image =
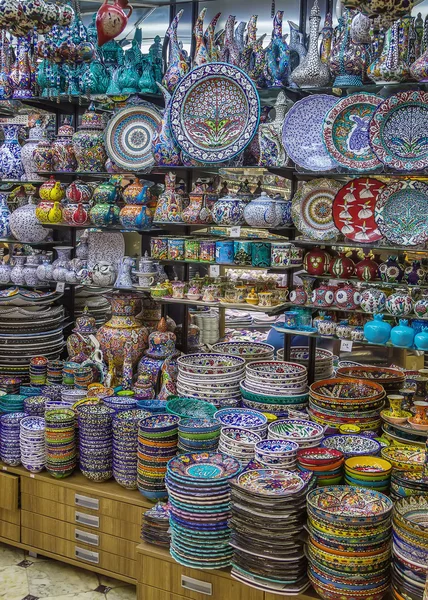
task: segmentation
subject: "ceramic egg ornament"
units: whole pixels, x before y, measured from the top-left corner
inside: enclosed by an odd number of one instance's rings
[[[115,38],[123,32],[132,13],[132,6],[128,5],[128,0],[116,0],[113,5],[109,4],[109,0],[104,0],[104,2],[97,13],[96,20],[96,25],[98,40],[98,45],[101,46]],[[127,16],[124,11],[127,7],[129,11]]]

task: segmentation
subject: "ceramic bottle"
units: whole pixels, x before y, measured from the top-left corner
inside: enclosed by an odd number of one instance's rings
[[[274,106],[275,110],[275,119],[271,122],[262,123],[259,127],[258,131],[259,153],[259,166],[270,167],[285,167],[288,161],[288,157],[282,143],[282,130],[285,115],[289,107],[285,93],[281,91],[278,95]]]
[[[177,174],[170,172],[165,175],[165,190],[159,197],[154,216],[154,221],[167,222],[181,222],[182,218],[182,207],[181,196],[175,191],[176,175]]]
[[[37,121],[35,126],[30,128],[28,137],[21,149],[21,158],[23,167],[25,172],[21,179],[28,181],[43,181],[43,177],[38,174],[36,164],[34,158],[33,153],[39,142],[43,139],[44,134],[44,130]]]

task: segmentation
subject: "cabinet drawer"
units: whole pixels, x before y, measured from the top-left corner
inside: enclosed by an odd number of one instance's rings
[[[30,529],[22,526],[21,533],[22,543],[26,544],[35,549],[44,550],[65,557],[76,560],[83,564],[90,564],[117,574],[129,577],[135,579],[136,575],[136,561],[100,550],[94,549],[90,549],[82,544]]]
[[[13,510],[9,510],[3,509],[0,508],[0,521],[5,521],[12,524],[19,525],[20,525],[20,521],[21,513],[20,509]]]
[[[45,516],[23,510],[22,513],[22,526],[43,533],[48,533],[55,532],[55,536],[78,543],[90,550],[102,550],[128,558],[132,560],[136,560],[136,546],[135,542],[126,540],[104,533],[75,524],[69,523]]]
[[[0,537],[6,538],[20,543],[20,526],[15,524],[4,521],[0,521]]]
[[[22,492],[27,494],[73,507],[80,510],[93,512],[132,523],[136,525],[140,526],[144,509],[126,502],[105,498],[100,495],[91,493],[85,494],[69,488],[34,479],[22,477]]]
[[[195,600],[265,600],[263,592],[242,584],[233,579],[225,573],[221,575],[196,569],[184,567],[179,564],[152,557],[141,553],[137,553],[138,575],[138,581],[150,587],[161,588],[165,591]]]
[[[19,490],[19,476],[11,474],[7,474],[3,472],[0,472],[0,508],[10,511],[18,510]]]
[[[86,528],[97,533],[101,532],[133,542],[140,543],[140,526],[138,527],[134,524],[127,521],[116,519],[105,515],[101,515],[94,511],[84,511],[74,507],[22,493],[21,496],[21,506],[23,510],[70,523],[74,526]]]
[[[137,586],[137,600],[185,600],[184,597],[176,594],[148,586],[138,583]]]

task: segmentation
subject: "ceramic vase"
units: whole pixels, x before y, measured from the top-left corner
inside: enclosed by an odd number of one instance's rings
[[[391,325],[383,320],[383,315],[377,314],[374,317],[373,321],[368,321],[364,326],[364,334],[369,343],[381,344],[385,344],[389,340],[391,331]]]
[[[214,205],[212,209],[212,214],[214,222],[218,225],[228,226],[245,225],[244,212],[246,204],[239,196],[228,195],[219,199]]]
[[[16,209],[10,216],[10,225],[11,231],[15,238],[21,242],[27,242],[38,243],[43,241],[49,235],[49,230],[41,226],[36,217],[36,207],[32,202],[31,198],[27,204]]]
[[[3,179],[14,180],[20,180],[24,174],[24,170],[21,155],[21,147],[18,140],[18,134],[21,127],[17,125],[1,125],[4,133],[4,142],[0,147],[0,174]]]
[[[346,279],[352,276],[355,270],[355,266],[353,262],[350,258],[346,257],[344,253],[341,253],[338,257],[332,258],[329,265],[329,271],[332,276],[339,278]]]
[[[154,216],[154,221],[167,222],[181,222],[182,216],[182,200],[180,194],[176,192],[175,188],[176,180],[176,174],[170,172],[165,175],[165,190],[159,197]]]
[[[266,65],[265,74],[267,87],[283,87],[288,85],[288,80],[290,56],[289,46],[286,41],[286,36],[283,36],[282,29],[282,23],[284,11],[277,11],[274,18],[272,36],[271,42],[265,53],[265,61]]]
[[[202,182],[197,181],[192,191],[189,195],[189,204],[182,212],[182,218],[183,222],[190,224],[196,224],[201,223],[200,215],[203,207],[204,199],[204,191]]]
[[[409,78],[409,65],[405,55],[408,49],[409,41],[409,32],[407,27],[400,20],[396,20],[386,33],[384,45],[381,54],[368,68],[368,77],[378,84],[393,83],[397,83],[405,81]],[[406,41],[403,39],[406,34]]]
[[[361,295],[359,291],[350,284],[346,283],[338,288],[334,293],[334,297],[336,306],[343,309],[348,310],[353,310],[357,309],[360,305],[361,299]]]
[[[157,83],[158,86],[164,96],[165,106],[161,123],[153,139],[153,155],[156,164],[160,166],[177,166],[181,165],[180,153],[180,149],[175,143],[171,134],[170,121],[170,107],[171,95],[166,88]]]
[[[378,264],[367,256],[363,260],[359,261],[355,266],[355,272],[358,278],[363,281],[372,281],[378,278]]]
[[[107,155],[105,150],[103,133],[104,127],[103,117],[95,112],[95,108],[92,104],[87,111],[83,114],[81,126],[78,127],[78,131],[72,135],[72,142],[75,156],[78,164],[77,169],[82,172],[103,172],[105,169],[105,163],[107,159]]]
[[[386,301],[386,294],[382,291],[376,288],[368,288],[362,292],[361,297],[360,305],[361,309],[368,313],[375,313],[383,311],[385,309]]]
[[[288,157],[283,146],[282,139],[282,130],[285,115],[289,107],[285,93],[281,91],[278,95],[274,106],[275,110],[275,119],[271,122],[262,123],[258,129],[258,134],[259,156],[258,162],[259,166],[268,167],[285,167],[288,161]]]
[[[331,72],[335,77],[334,86],[340,87],[345,86],[360,86],[367,77],[365,73],[370,60],[369,44],[354,43],[351,33],[352,27],[352,22],[355,15],[354,11],[345,10],[343,14],[339,19],[339,23],[335,30],[329,64]],[[370,22],[368,22],[367,33],[370,28]]]
[[[414,305],[414,310],[415,314],[419,317],[426,317],[428,314],[428,290],[425,290],[422,295],[417,301]]]
[[[53,153],[52,160],[53,170],[59,172],[75,172],[77,168],[77,162],[74,151],[72,137],[73,139],[74,130],[70,122],[70,119],[66,119],[59,128],[57,137],[52,146]]]
[[[13,261],[13,266],[10,273],[10,277],[12,282],[16,285],[25,285],[25,275],[24,268],[26,257],[24,256],[14,256]]]
[[[394,293],[389,296],[386,301],[386,308],[388,312],[392,315],[397,316],[404,316],[408,314],[412,311],[413,307],[413,303],[412,299],[405,289],[394,292]]]
[[[43,138],[44,134],[44,129],[38,125],[30,128],[28,138],[21,149],[21,158],[23,167],[25,172],[22,178],[28,181],[43,181],[43,178],[37,173],[38,169],[33,155],[35,149]]]
[[[315,248],[305,254],[304,261],[303,265],[308,274],[313,275],[323,275],[328,272],[328,268],[330,260],[330,256],[326,251],[319,248]]]
[[[405,267],[405,278],[406,282],[410,285],[421,285],[425,282],[426,276],[426,270],[422,266],[420,261],[413,261],[411,266]]]
[[[276,194],[273,199],[275,203],[275,207],[277,215],[278,227],[288,227],[292,225],[291,210],[291,204],[292,204],[290,199],[283,199],[280,194]]]
[[[379,267],[379,271],[382,281],[390,283],[398,283],[402,281],[404,274],[404,267],[398,262],[398,258],[395,256],[390,256],[387,261],[380,264]]]
[[[7,201],[9,196],[10,192],[0,192],[0,238],[8,238],[11,236],[10,221],[10,212]]]
[[[52,171],[52,161],[53,151],[52,146],[50,141],[43,136],[34,148],[32,158],[33,156],[34,167],[36,172],[48,172]]]
[[[5,262],[3,255],[3,251],[1,254],[0,261],[0,283],[3,284],[8,284],[11,280],[11,267],[9,263]]]

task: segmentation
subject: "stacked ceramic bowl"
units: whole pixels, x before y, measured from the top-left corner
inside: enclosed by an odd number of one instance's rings
[[[254,459],[255,453],[255,444],[263,439],[258,434],[251,430],[238,427],[222,427],[221,432],[218,450],[226,455],[234,457],[245,464]]]
[[[183,419],[196,418],[212,418],[218,410],[214,405],[207,402],[189,398],[170,397],[166,404],[166,411]]]
[[[220,432],[221,426],[217,420],[213,418],[193,418],[183,420],[179,423],[178,432],[178,450],[183,453],[194,452],[216,452],[220,436]]]
[[[315,377],[315,381],[328,378],[332,376],[334,371],[333,361],[334,357],[333,352],[320,348],[316,348]],[[303,365],[307,368],[309,367],[309,349],[306,345],[302,347],[292,347],[290,351],[290,360],[296,363]],[[277,359],[283,361],[284,359],[284,350],[280,348],[277,352]]]
[[[320,445],[324,448],[340,450],[346,458],[361,456],[367,456],[369,455],[374,456],[379,454],[381,449],[380,443],[375,440],[359,435],[334,435],[325,438]]]
[[[152,544],[167,548],[169,549],[171,537],[169,531],[170,527],[169,525],[170,511],[167,503],[163,503],[159,501],[151,508],[144,513],[143,517],[141,535],[141,539],[146,542]]]
[[[381,384],[387,394],[398,394],[405,384],[405,376],[404,372],[397,369],[375,366],[360,365],[362,366],[355,366],[339,367],[336,372],[336,377],[356,380],[364,380]]]
[[[28,396],[30,397],[25,397],[24,402],[24,411],[27,416],[39,416],[43,417],[45,412],[46,403],[49,399],[45,396]]]
[[[341,425],[354,425],[359,427],[361,431],[368,431],[375,432],[379,430],[381,423],[380,413],[384,404],[385,392],[382,386],[374,381],[353,379],[332,378],[316,382],[311,385],[309,391],[309,412],[311,419],[325,427],[328,433],[336,433]]]
[[[164,413],[150,416],[140,421],[138,436],[138,466],[137,483],[139,491],[147,498],[153,500],[166,498],[165,477],[168,461],[176,455],[178,442],[178,425],[181,419],[173,414]]]
[[[241,468],[239,461],[218,453],[181,454],[169,461],[166,482],[170,505],[171,544],[170,553],[175,560],[185,566],[211,569],[230,566],[233,550],[229,544],[230,532],[228,525],[230,514],[230,480],[238,474]]]
[[[45,433],[46,468],[50,475],[56,478],[63,478],[69,476],[74,470],[76,466],[75,424],[75,414],[73,410],[64,408],[60,409],[46,410],[45,415],[46,426]]]
[[[104,404],[110,408],[116,414],[117,414],[123,411],[129,411],[137,408],[137,400],[130,396],[112,396],[108,397],[105,397],[102,399]]]
[[[24,404],[25,396],[16,394],[8,394],[0,396],[0,413],[5,413],[24,412]]]
[[[299,450],[297,454],[298,467],[300,472],[313,472],[317,477],[318,486],[323,486],[336,485],[342,483],[344,456],[341,451],[327,448],[310,448]]]
[[[64,406],[71,408],[75,402],[87,396],[87,392],[85,390],[65,388],[61,392],[61,400]]]
[[[177,394],[187,397],[195,398],[221,406],[225,403],[230,402],[235,404],[239,402],[241,398],[239,384],[244,376],[245,360],[237,356],[208,353],[181,355],[177,360],[178,367]]]
[[[428,575],[428,524],[427,520],[428,510],[428,496],[413,496],[399,500],[394,504],[393,521],[393,561],[392,584],[393,598],[400,600],[405,597],[414,600],[422,600]]]
[[[38,473],[44,469],[46,463],[45,450],[45,419],[41,417],[24,417],[20,422],[20,439],[21,461],[22,465],[28,470],[34,473]]]
[[[16,412],[11,414],[5,414],[0,417],[0,460],[6,464],[12,466],[17,466],[21,464],[20,437],[20,421],[27,415],[22,412]]]
[[[317,594],[323,599],[339,598],[349,600],[380,600],[388,592],[390,580],[390,549],[392,501],[386,496],[376,491],[361,488],[345,486],[319,487],[308,494],[307,499],[309,541],[307,548],[309,563],[309,578]]]
[[[137,457],[138,441],[138,431],[139,421],[150,416],[149,412],[141,410],[130,410],[117,413],[113,418],[113,477],[118,484],[128,489],[137,489],[137,471],[138,461]]]
[[[269,344],[260,342],[240,341],[231,341],[229,342],[220,342],[213,345],[211,349],[215,353],[229,355],[238,356],[244,359],[246,363],[254,361],[267,360],[271,361],[274,357],[275,348]]]
[[[277,416],[287,416],[287,409],[292,408],[299,410],[305,408],[308,400],[307,387],[307,368],[302,365],[280,361],[259,361],[246,364],[245,378],[240,385],[244,407],[271,413]]]
[[[112,467],[112,421],[113,411],[106,406],[99,404],[85,404],[78,407],[79,447],[79,464],[81,472],[89,479],[96,482],[100,482],[105,481],[111,478],[113,474]]]
[[[296,468],[297,460],[297,452],[299,447],[296,442],[278,439],[274,439],[272,440],[263,440],[256,443],[255,448],[255,458],[258,463],[269,469],[280,469],[293,470]]]
[[[345,462],[345,483],[349,485],[371,489],[388,494],[389,492],[391,474],[392,468],[391,463],[379,457],[365,456],[348,458]]]
[[[234,427],[243,428],[259,435],[261,440],[267,437],[268,424],[267,417],[263,414],[257,411],[239,408],[225,408],[216,412],[214,416],[220,423],[222,428],[225,427]]]
[[[391,476],[391,485],[390,496],[395,502],[401,498],[416,495],[428,495],[428,482],[422,472],[405,471],[401,471],[394,469]]]
[[[381,449],[381,457],[391,463],[393,468],[402,471],[422,472],[426,459],[426,453],[424,449],[411,446],[404,445],[402,446],[392,446]]]
[[[303,550],[303,542],[301,535],[306,517],[306,494],[316,485],[316,478],[311,475],[304,476],[285,470],[272,468],[247,470],[231,482],[231,518],[228,524],[232,530],[231,542],[234,552],[232,562],[232,577],[253,587],[267,592],[296,595],[302,593],[309,585],[307,574],[307,563]]]
[[[306,448],[319,446],[324,436],[323,428],[319,425],[310,421],[298,419],[286,419],[274,421],[268,425],[268,439],[279,439],[296,442],[300,448]]]

